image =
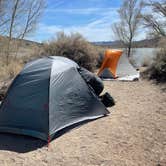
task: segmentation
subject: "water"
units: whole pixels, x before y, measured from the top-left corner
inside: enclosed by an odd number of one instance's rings
[[[133,56],[131,56],[135,63],[137,67],[140,67],[145,60],[147,61],[148,60],[150,62],[152,62],[154,57],[155,57],[157,52],[159,49],[160,48],[135,48],[134,50],[133,48],[132,55]]]
[[[133,48],[132,51],[131,55],[131,59],[134,63],[135,68],[136,67],[140,67],[145,60],[147,61],[148,60],[150,62],[152,62],[154,57],[156,56],[157,52],[158,50],[159,52],[159,48]],[[125,48],[117,48],[122,50],[124,51],[124,55],[126,51],[125,52]]]

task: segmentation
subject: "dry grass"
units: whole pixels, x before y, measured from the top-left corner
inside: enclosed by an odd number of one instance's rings
[[[9,58],[9,62],[7,66],[7,59],[8,41],[9,43],[8,38],[0,36],[0,81],[10,80],[11,79],[16,76],[18,72],[22,69],[23,65],[33,58],[38,58],[34,56],[36,56],[40,53],[42,49],[42,45],[34,42],[24,40],[22,41],[15,39],[12,40],[10,44]]]
[[[7,66],[6,63],[3,61],[5,61],[1,56],[0,58],[0,101],[4,99],[6,92],[11,83],[13,79],[21,70],[23,66],[22,60],[21,59],[17,59],[10,57],[10,62]]]
[[[21,70],[23,66],[22,60],[18,59],[15,60],[11,58],[10,61],[9,65],[7,65],[4,63],[4,59],[2,58],[0,58],[0,72],[1,70],[0,75],[0,81],[10,80],[11,79],[17,75]]]

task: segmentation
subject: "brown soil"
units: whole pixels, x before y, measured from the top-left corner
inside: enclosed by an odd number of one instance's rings
[[[51,142],[48,149],[41,141],[24,136],[19,136],[8,134],[0,134],[0,165],[16,165],[20,166],[24,165],[31,166],[47,166],[45,165],[54,166],[112,166],[165,166],[166,164],[166,94],[160,86],[153,85],[152,83],[144,81],[134,82],[129,82],[107,81],[105,84],[105,90],[111,93],[116,101],[116,105],[109,109],[112,113],[108,116],[91,122],[74,129]]]

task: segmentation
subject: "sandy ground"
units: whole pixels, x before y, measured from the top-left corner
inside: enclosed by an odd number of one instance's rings
[[[109,116],[93,121],[74,129],[51,142],[49,148],[41,141],[30,137],[7,134],[0,134],[0,165],[5,166],[15,165],[20,166],[24,165],[29,166],[86,166],[138,166],[166,166],[166,94],[161,87],[157,86],[145,81],[133,82],[113,82],[107,81],[105,84],[105,90],[111,93],[116,101],[116,106],[109,109],[112,112]]]

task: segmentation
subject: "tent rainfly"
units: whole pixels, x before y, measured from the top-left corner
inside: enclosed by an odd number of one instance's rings
[[[79,66],[73,61],[63,57],[53,56],[55,57],[47,57],[38,59],[31,62],[27,64],[24,68],[16,77],[9,88],[5,98],[0,107],[0,132],[7,132],[11,133],[27,135],[39,138],[47,141],[53,139],[57,132],[65,128],[83,121],[95,119],[103,116],[109,113],[108,111],[97,95],[96,95],[91,87],[87,84],[85,80],[81,75],[79,71]]]
[[[109,49],[107,50],[106,50],[103,62],[101,66],[97,75],[102,79],[111,80],[109,79],[114,80],[114,79],[124,81],[134,81],[139,79],[139,72],[133,67],[129,61],[128,57],[126,55],[122,50]]]
[[[112,50],[108,49],[110,50],[106,50],[104,59],[102,64],[97,75],[101,77],[102,78],[111,78],[115,79],[117,77],[116,74],[117,66],[119,59],[122,54],[122,51],[120,50]]]

